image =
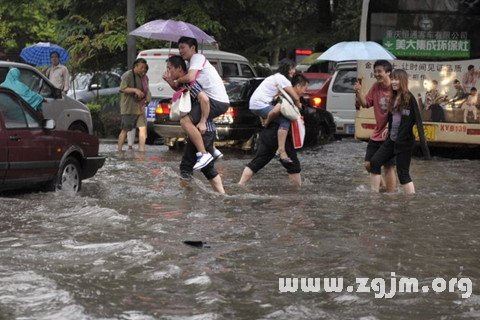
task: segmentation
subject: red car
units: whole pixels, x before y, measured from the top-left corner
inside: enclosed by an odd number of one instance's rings
[[[64,190],[75,193],[80,190],[82,180],[94,176],[98,169],[103,166],[106,158],[98,156],[99,144],[98,137],[78,131],[55,131],[55,121],[50,119],[43,119],[42,114],[34,110],[23,100],[11,90],[0,87],[0,191],[38,187],[45,190]]]
[[[302,98],[304,103],[304,119],[306,128],[305,143],[307,145],[314,145],[314,144],[327,142],[333,140],[336,130],[334,119],[331,113],[326,110],[326,102],[328,89],[332,76],[330,73],[307,73],[302,73],[309,81],[309,85],[306,92]]]
[[[309,81],[309,85],[307,89],[304,97],[308,102],[311,107],[318,109],[326,109],[326,103],[328,88],[333,74],[325,73],[302,73]]]

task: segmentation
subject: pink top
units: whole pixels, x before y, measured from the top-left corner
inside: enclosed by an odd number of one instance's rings
[[[376,122],[376,126],[370,138],[371,140],[378,141],[384,141],[386,137],[384,133],[388,122],[388,114],[387,110],[389,101],[390,99],[391,91],[390,87],[386,87],[382,84],[378,82],[375,82],[367,94],[366,99],[368,108],[373,106],[374,110],[374,114]]]

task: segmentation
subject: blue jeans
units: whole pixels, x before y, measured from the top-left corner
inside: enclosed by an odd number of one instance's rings
[[[270,111],[272,111],[274,107],[274,105],[269,105],[269,106],[259,109],[250,109],[251,112],[256,115],[264,119],[266,119]],[[285,129],[288,130],[290,126],[290,120],[281,115],[272,121],[279,124],[279,128]]]

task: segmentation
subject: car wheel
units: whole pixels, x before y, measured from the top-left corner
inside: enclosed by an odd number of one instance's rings
[[[73,131],[77,131],[85,133],[88,133],[88,129],[83,123],[77,122],[72,124],[71,124],[68,130]]]
[[[56,180],[55,189],[57,191],[61,190],[70,193],[76,193],[80,191],[81,187],[81,166],[76,158],[69,156],[66,160],[60,170],[58,176]]]
[[[328,133],[327,129],[322,125],[318,127],[318,129],[316,141],[319,144],[323,144],[329,141],[331,138]]]

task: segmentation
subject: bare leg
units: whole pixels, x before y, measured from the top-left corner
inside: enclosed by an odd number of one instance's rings
[[[119,152],[123,151],[122,148],[124,143],[127,136],[127,131],[123,130],[121,130],[120,135],[119,133],[118,140],[117,151]]]
[[[414,194],[415,192],[415,188],[413,182],[409,182],[409,183],[402,185],[402,188],[405,194]]]
[[[245,167],[244,171],[243,172],[239,182],[238,183],[238,184],[243,186],[253,177],[254,173],[249,167]]]
[[[136,128],[132,129],[133,130],[128,131],[127,136],[127,140],[128,148],[131,149],[132,149],[134,144],[136,133]]]
[[[217,176],[212,179],[209,181],[214,191],[223,194],[225,194],[225,192],[222,181],[221,177],[218,173]]]
[[[371,173],[370,175],[370,179],[371,191],[377,193],[379,192],[381,181],[381,175]]]
[[[196,126],[202,135],[203,134],[204,134],[206,130],[206,122],[208,118],[210,111],[210,106],[209,99],[206,93],[202,91],[197,95],[197,100],[199,101],[201,109],[201,118],[199,122]]]
[[[184,131],[190,139],[193,145],[196,147],[197,151],[205,154],[207,152],[205,148],[201,133],[200,132],[197,128],[192,122],[189,116],[188,115],[181,118],[180,121],[181,126]]]
[[[144,125],[144,127],[139,127],[139,150],[140,152],[144,152],[145,150],[145,146],[147,135],[147,129]]]
[[[281,111],[281,106],[280,104],[276,104],[274,108],[269,112],[265,121],[264,122],[264,127],[267,127],[271,121],[272,121],[280,115]]]
[[[301,177],[300,173],[296,173],[294,174],[289,174],[289,178],[291,182],[295,187],[300,188],[302,183]]]
[[[285,146],[288,133],[288,129],[280,128],[279,128],[277,132],[278,148],[278,152],[280,156],[280,159],[288,161],[290,160],[291,161],[287,154],[285,150]]]
[[[397,180],[395,166],[384,166],[385,176],[385,180],[386,190],[388,193],[392,193],[397,191]]]

